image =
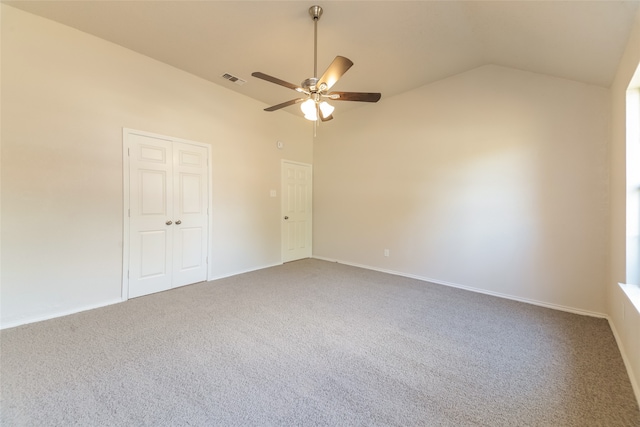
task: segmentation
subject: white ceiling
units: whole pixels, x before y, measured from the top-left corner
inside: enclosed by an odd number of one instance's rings
[[[260,71],[298,85],[313,74],[313,22],[308,13],[309,7],[317,3],[323,7],[324,13],[318,24],[318,74],[322,73],[336,55],[347,56],[355,64],[332,89],[346,91],[382,92],[383,99],[485,64],[494,64],[555,76],[606,87],[610,85],[628,38],[640,1],[252,1],[2,1],[7,4],[76,28],[174,66],[270,105],[298,97],[294,91],[251,77],[251,72]],[[242,87],[220,77],[223,73],[229,73],[248,81]],[[341,110],[360,104],[348,102],[338,105]]]

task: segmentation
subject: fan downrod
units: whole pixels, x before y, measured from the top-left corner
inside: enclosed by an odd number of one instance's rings
[[[314,5],[309,8],[309,13],[314,21],[318,21],[322,15],[323,11],[322,7],[318,6],[319,5]]]

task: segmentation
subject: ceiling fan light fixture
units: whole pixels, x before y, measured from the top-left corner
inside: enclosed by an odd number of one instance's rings
[[[324,101],[319,104],[319,107],[322,113],[322,116],[326,118],[327,117],[331,116],[335,108],[335,107]]]
[[[308,99],[301,104],[301,109],[304,114],[305,118],[309,120],[316,121],[317,119],[316,102],[312,99]]]
[[[317,114],[313,113],[313,115],[304,115],[304,118],[310,121],[317,121]]]
[[[381,93],[347,92],[337,92],[327,93],[334,85],[350,68],[354,63],[344,56],[336,56],[324,73],[319,78],[317,71],[317,24],[323,12],[320,6],[315,5],[309,8],[309,13],[314,23],[314,72],[313,76],[303,81],[300,86],[288,82],[260,72],[253,72],[252,76],[293,90],[306,96],[281,103],[264,109],[271,112],[299,103],[305,119],[316,122],[320,120],[325,122],[333,119],[334,107],[323,100],[325,98],[332,100],[368,102],[376,102],[381,98]]]

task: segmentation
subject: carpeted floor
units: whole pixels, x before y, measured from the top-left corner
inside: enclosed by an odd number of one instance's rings
[[[640,426],[640,413],[613,336],[606,320],[576,315],[344,265],[310,259],[220,280],[194,285],[71,316],[5,330],[0,333],[1,425],[6,426],[166,426],[338,425],[359,426]]]

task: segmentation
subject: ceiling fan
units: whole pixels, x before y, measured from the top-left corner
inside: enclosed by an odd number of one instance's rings
[[[251,73],[254,77],[295,90],[305,96],[266,108],[265,111],[275,111],[288,106],[301,103],[301,109],[306,119],[317,122],[318,118],[322,121],[327,121],[333,119],[332,115],[334,107],[325,100],[342,101],[377,102],[381,97],[381,93],[359,92],[342,92],[338,91],[328,92],[331,88],[354,63],[344,56],[337,56],[329,66],[321,77],[317,78],[317,23],[324,10],[319,6],[315,5],[309,8],[309,12],[314,22],[314,76],[305,80],[298,86],[282,80],[260,72]]]

